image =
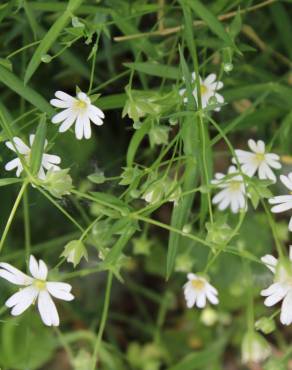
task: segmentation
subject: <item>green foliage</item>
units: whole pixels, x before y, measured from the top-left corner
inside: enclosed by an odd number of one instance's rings
[[[269,199],[276,195],[290,195],[281,183],[259,178],[259,172],[249,178],[240,168],[236,175],[243,178],[246,205],[235,211],[227,207],[223,212],[212,201],[235,176],[227,175],[218,182],[212,181],[217,173],[227,173],[229,164],[240,166],[235,159],[235,149],[250,151],[247,139],[264,140],[267,152],[279,154],[282,169],[273,169],[277,177],[291,172],[292,97],[291,84],[291,26],[288,2],[266,1],[132,0],[87,0],[53,1],[7,0],[0,4],[0,121],[1,209],[0,262],[7,262],[29,274],[28,257],[33,254],[45,261],[50,268],[48,280],[70,282],[76,300],[57,303],[61,324],[59,329],[45,327],[39,318],[37,300],[20,317],[13,317],[4,304],[12,293],[0,266],[0,367],[4,369],[60,369],[67,366],[75,370],[196,370],[241,369],[243,346],[248,360],[257,354],[251,343],[267,348],[267,342],[272,343],[274,350],[259,366],[265,370],[286,369],[292,353],[288,328],[284,330],[279,320],[280,307],[266,308],[259,293],[272,283],[273,276],[260,259],[267,254],[282,258],[288,266],[288,212],[278,217],[270,212]],[[60,123],[52,124],[52,117],[67,108],[55,108],[49,103],[57,90],[74,96],[80,92],[86,93],[92,104],[105,112],[104,124],[100,126],[91,123],[92,135],[89,140],[75,140],[75,123],[65,132],[59,132]],[[190,272],[205,278],[218,290],[219,304],[187,309],[183,291]],[[5,142],[17,137],[26,142],[30,134],[36,134],[29,156],[7,148]],[[60,171],[46,163],[44,179],[37,178],[44,159],[44,153],[60,156]],[[17,163],[25,167],[20,177],[14,175]],[[71,100],[74,114],[78,114],[79,102]],[[45,282],[35,279],[36,286]],[[195,288],[197,281],[190,280]]]

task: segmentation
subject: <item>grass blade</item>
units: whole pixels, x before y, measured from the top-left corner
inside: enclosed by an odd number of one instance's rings
[[[33,56],[28,65],[24,78],[24,83],[27,84],[27,83],[35,72],[39,65],[40,65],[42,56],[46,54],[57,38],[69,21],[71,17],[73,12],[82,4],[82,0],[70,0],[67,7],[65,11],[56,21],[51,27],[37,48]]]

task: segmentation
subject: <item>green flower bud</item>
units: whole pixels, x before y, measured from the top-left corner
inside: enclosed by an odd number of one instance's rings
[[[202,323],[206,325],[207,326],[213,326],[218,320],[218,313],[212,308],[208,307],[203,310],[200,318]]]
[[[156,181],[150,185],[147,189],[142,196],[142,199],[151,204],[157,203],[158,202],[163,198],[164,194],[164,184],[160,181]]]
[[[255,323],[255,327],[256,329],[261,331],[265,334],[269,334],[271,333],[275,330],[276,326],[274,320],[267,317],[262,317]]]
[[[271,353],[271,349],[269,343],[259,334],[253,331],[252,332],[248,332],[244,335],[242,343],[242,363],[259,363],[265,360]]]
[[[42,185],[43,185],[45,189],[49,191],[51,194],[57,198],[61,198],[62,196],[70,194],[70,192],[73,186],[72,185],[72,179],[70,175],[68,174],[69,170],[70,169],[64,169],[56,171],[50,169],[47,173]]]
[[[85,246],[81,240],[73,240],[68,243],[67,243],[61,256],[66,258],[67,262],[74,264],[74,269],[80,262],[80,261],[83,257],[87,260],[88,260],[88,256],[87,251]]]
[[[180,272],[187,273],[192,270],[193,264],[192,260],[189,255],[190,254],[181,254],[177,256],[175,263],[175,271]]]

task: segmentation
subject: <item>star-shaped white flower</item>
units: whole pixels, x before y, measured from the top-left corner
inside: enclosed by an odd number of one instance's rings
[[[202,308],[206,306],[207,300],[212,304],[218,304],[219,302],[217,295],[219,295],[217,291],[205,278],[192,273],[187,274],[188,282],[184,286],[184,294],[186,302],[188,308],[192,308],[195,304],[198,308]]]
[[[204,80],[199,76],[200,83],[202,108],[206,108],[209,103],[210,105],[210,98],[214,98],[217,103],[222,104],[224,103],[224,97],[216,91],[220,90],[223,86],[223,82],[219,81],[216,81],[216,74],[210,73]],[[185,96],[186,92],[186,89],[182,89],[179,91],[180,95],[184,97],[185,104],[189,99]],[[197,87],[195,87],[193,91],[193,95],[197,103],[198,103]],[[192,74],[192,81],[195,86],[196,75],[194,71]],[[218,107],[213,110],[220,111],[221,107]]]
[[[266,289],[261,291],[261,295],[267,297],[264,302],[265,305],[269,307],[274,305],[283,300],[281,308],[281,312],[280,319],[281,323],[285,325],[290,325],[292,322],[292,260],[292,246],[290,246],[289,256],[289,260],[282,262],[271,255],[266,255],[261,258],[262,262],[275,274],[273,284]]]
[[[218,208],[222,211],[226,209],[230,206],[232,212],[235,213],[239,212],[240,209],[246,209],[247,205],[246,198],[246,191],[243,178],[238,172],[235,166],[230,166],[228,170],[228,175],[232,175],[225,180],[226,175],[219,173],[215,173],[215,180],[212,180],[212,184],[216,185],[222,189],[219,193],[214,196],[212,200],[213,204],[218,204]]]
[[[29,165],[30,161],[31,150],[35,137],[34,133],[29,136],[30,147],[23,142],[19,137],[13,137],[13,144],[10,140],[5,143],[9,149],[18,154],[23,156],[23,160]],[[56,166],[61,163],[61,159],[59,156],[50,154],[43,153],[41,164],[38,175],[38,179],[45,179],[45,170],[50,170],[56,171],[60,170],[60,166]],[[23,170],[23,166],[21,161],[19,157],[8,162],[5,166],[5,170],[10,171],[16,169],[16,176],[19,177]],[[46,139],[44,149],[45,149],[48,143]]]
[[[289,191],[289,195],[284,195],[276,196],[272,198],[269,199],[269,203],[275,205],[270,210],[274,213],[280,213],[292,209],[292,172],[287,175],[289,176],[281,175],[280,178],[281,182],[287,187]],[[288,227],[291,232],[292,230],[292,217],[291,217],[289,222],[289,226]]]
[[[99,126],[103,124],[104,114],[101,109],[92,104],[90,98],[83,92],[77,93],[77,98],[73,97],[66,93],[61,91],[56,91],[55,95],[57,99],[51,99],[50,104],[58,108],[63,108],[64,110],[62,112],[58,113],[52,117],[52,122],[55,124],[63,122],[62,123],[59,128],[59,132],[66,132],[75,122],[75,132],[76,138],[80,140],[84,137],[85,139],[89,139],[91,136],[91,121],[95,124]]]
[[[29,307],[37,301],[38,308],[41,318],[45,325],[50,326],[59,326],[59,316],[55,305],[51,297],[52,296],[61,300],[70,301],[74,299],[74,297],[70,292],[72,288],[70,284],[59,282],[47,282],[48,269],[45,263],[41,260],[38,262],[31,254],[29,262],[29,269],[32,277],[30,277],[8,263],[0,263],[0,277],[1,277],[16,285],[23,287],[16,293],[11,296],[5,303],[7,307],[12,308],[11,313],[13,316],[17,316],[21,314]]]
[[[257,171],[260,179],[268,179],[276,183],[276,177],[274,173],[271,168],[278,169],[282,167],[280,161],[279,163],[280,158],[277,154],[265,152],[265,143],[261,140],[255,141],[251,139],[248,141],[248,145],[251,150],[251,152],[243,150],[235,150],[238,161],[241,165],[242,172],[251,178]],[[233,163],[237,163],[236,162],[235,158],[232,159]]]

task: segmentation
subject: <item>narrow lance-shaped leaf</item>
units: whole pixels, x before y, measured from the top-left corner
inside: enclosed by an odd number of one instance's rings
[[[197,178],[196,151],[199,146],[197,142],[198,138],[197,119],[194,111],[194,116],[187,116],[184,120],[182,126],[182,135],[184,147],[184,152],[187,157],[186,162],[186,166],[184,176],[183,191],[188,191],[194,188],[196,184]],[[185,196],[180,200],[178,205],[174,207],[171,219],[171,226],[177,229],[181,230],[187,221],[192,206],[194,195],[190,194]],[[173,270],[179,244],[181,240],[181,236],[177,233],[172,231],[170,233],[168,247],[166,273],[166,277],[169,278]],[[188,108],[190,111],[194,108],[195,104],[194,98],[192,92],[191,77],[182,51],[180,48],[180,60],[183,74],[186,84],[188,103]]]
[[[223,40],[226,44],[234,49],[236,48],[234,43],[230,36],[225,30],[222,24],[218,20],[208,9],[205,5],[203,5],[201,1],[197,0],[189,0],[188,3],[189,5],[193,10],[207,25],[213,33]]]
[[[42,115],[40,121],[39,125],[37,129],[33,144],[32,146],[30,164],[30,168],[32,175],[36,175],[38,172],[40,168],[42,158],[44,150],[45,143],[46,137],[46,115]]]
[[[50,48],[69,21],[73,12],[80,6],[83,0],[70,0],[66,9],[64,13],[59,17],[46,34],[37,48],[33,56],[30,61],[25,74],[24,79],[25,85],[27,83],[35,72],[39,65],[40,65],[42,56],[46,54]]]
[[[10,89],[14,91],[24,99],[29,102],[41,111],[46,113],[51,116],[54,112],[54,109],[50,105],[41,95],[34,90],[27,86],[24,86],[23,81],[21,80],[14,74],[2,66],[0,64],[0,81],[4,84]]]

